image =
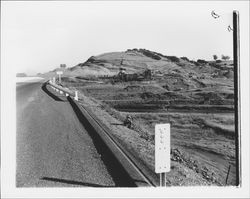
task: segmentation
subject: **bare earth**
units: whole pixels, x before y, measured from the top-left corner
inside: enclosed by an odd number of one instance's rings
[[[229,122],[230,126],[233,119],[233,115],[227,114],[225,119],[225,114],[203,113],[149,113],[132,113],[135,122],[140,129],[129,129],[123,126],[123,120],[127,114],[131,114],[131,112],[119,112],[111,108],[104,105],[104,107],[100,101],[82,95],[82,103],[86,106],[91,109],[94,114],[108,127],[119,142],[126,146],[127,149],[136,156],[153,170],[154,170],[154,127],[155,123],[171,123],[171,146],[172,152],[171,171],[167,175],[167,182],[169,186],[186,185],[225,185],[225,182],[228,166],[231,165],[231,170],[227,184],[233,185],[235,180],[235,168],[234,141],[231,139],[219,134],[214,133],[211,128],[206,126],[202,127],[202,123],[196,122],[197,118],[202,118],[207,121],[207,119],[215,120],[227,120],[221,123],[224,124]]]

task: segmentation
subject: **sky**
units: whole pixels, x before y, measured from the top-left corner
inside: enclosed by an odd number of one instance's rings
[[[92,55],[97,55],[108,52],[123,51],[134,48],[143,48],[161,53],[165,55],[185,56],[193,60],[202,59],[211,60],[213,55],[217,54],[219,58],[223,54],[233,57],[233,33],[227,30],[228,25],[232,25],[232,16],[233,6],[226,2],[201,2],[195,1],[191,2],[171,1],[166,2],[162,1],[148,1],[144,2],[140,1],[117,1],[39,1],[35,2],[29,1],[6,2],[1,2],[1,28],[2,66],[8,68],[14,68],[16,72],[24,72],[30,75],[47,72],[58,67],[63,63],[70,67],[74,66],[85,61]],[[212,9],[221,16],[215,20],[211,15]]]

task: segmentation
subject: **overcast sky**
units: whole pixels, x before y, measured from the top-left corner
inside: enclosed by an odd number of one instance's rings
[[[199,2],[195,1],[191,2],[154,2],[150,1],[144,2],[140,1],[132,2],[117,2],[113,1],[107,2],[98,1],[94,2],[88,1],[55,1],[35,2],[25,1],[23,2],[1,2],[2,15],[1,19],[2,43],[2,63],[4,67],[15,67],[16,72],[25,72],[31,75],[40,72],[46,72],[54,69],[64,62],[69,67],[85,61],[91,56],[101,54],[106,52],[123,51],[133,48],[144,48],[158,52],[166,55],[185,56],[191,59],[204,59],[211,60],[213,54],[221,55],[222,54],[232,56],[233,48],[233,44],[232,40],[233,34],[227,30],[227,26],[232,24],[232,12],[234,7],[228,2]],[[215,20],[211,15],[212,9],[222,16]]]

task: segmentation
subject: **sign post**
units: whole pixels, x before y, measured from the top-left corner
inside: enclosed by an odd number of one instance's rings
[[[170,170],[170,124],[156,124],[155,127],[155,171],[156,173],[160,173],[160,185],[161,187],[165,187],[166,185],[166,172],[169,172]]]
[[[63,73],[63,71],[58,71],[56,72],[59,76],[59,82],[61,85],[61,76]]]

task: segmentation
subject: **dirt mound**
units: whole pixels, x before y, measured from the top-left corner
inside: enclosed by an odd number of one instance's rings
[[[162,87],[169,91],[177,91],[189,89],[190,86],[186,80],[186,78],[184,76],[175,74],[167,74],[166,77],[166,84]]]

